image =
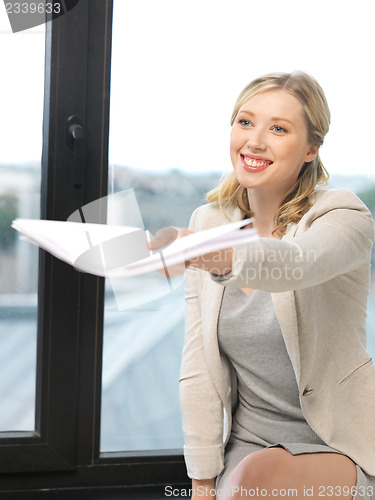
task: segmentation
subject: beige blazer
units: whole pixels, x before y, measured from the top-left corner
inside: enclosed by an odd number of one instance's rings
[[[190,268],[186,270],[186,329],[180,377],[180,398],[185,445],[184,453],[189,477],[197,479],[213,478],[222,471],[224,451],[231,429],[232,411],[237,403],[236,377],[226,357],[219,350],[217,335],[217,322],[224,286],[249,287],[272,292],[273,302],[298,384],[302,411],[308,423],[326,444],[349,456],[368,474],[375,475],[375,366],[366,349],[366,310],[369,287],[370,258],[374,235],[374,227],[370,212],[355,194],[345,190],[321,190],[316,193],[313,206],[297,224],[290,224],[283,239],[261,238],[256,242],[234,248],[232,272],[219,280],[206,271]],[[216,202],[200,206],[192,215],[189,227],[196,232],[228,222],[221,213]],[[232,221],[241,219],[244,215],[239,208],[229,214]]]

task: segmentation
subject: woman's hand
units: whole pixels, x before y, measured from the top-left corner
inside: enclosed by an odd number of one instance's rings
[[[191,259],[188,263],[186,267],[194,267],[202,269],[216,275],[224,275],[230,272],[232,268],[233,249],[229,248],[208,253],[198,257]]]
[[[232,267],[232,263],[233,249],[231,248],[221,250],[208,253],[198,257],[193,258],[189,260],[185,260],[184,268],[193,267],[202,269],[217,275],[223,275],[229,273]],[[186,228],[179,228],[170,226],[158,230],[153,239],[149,243],[150,250],[157,250],[167,246],[177,239],[194,233],[194,232]],[[171,276],[183,273],[184,269],[182,266],[172,266],[171,272]],[[163,275],[165,273],[161,271]]]
[[[169,226],[158,230],[153,238],[148,244],[149,249],[153,251],[160,250],[162,255],[162,250],[166,247],[173,243],[177,239],[186,236],[194,232],[184,228],[180,228]],[[172,278],[184,274],[185,268],[187,267],[187,263],[183,262],[179,264],[172,265],[172,266],[167,263],[163,262],[164,268],[156,271],[159,274],[167,278]]]
[[[200,499],[207,500],[215,500],[216,498],[215,483],[215,479],[199,480],[193,479],[192,482],[193,496],[192,494],[191,500],[196,500]]]
[[[177,239],[194,233],[194,232],[188,229],[184,228],[179,228],[171,226],[160,229],[157,231],[153,239],[149,243],[149,250],[157,250],[162,248],[172,243]]]

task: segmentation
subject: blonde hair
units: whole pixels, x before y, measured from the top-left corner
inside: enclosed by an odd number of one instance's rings
[[[323,144],[324,138],[329,129],[330,119],[330,113],[326,98],[322,89],[314,78],[303,72],[294,72],[292,73],[279,73],[269,74],[258,78],[249,83],[241,92],[235,104],[231,120],[232,126],[241,106],[250,98],[265,91],[275,89],[282,89],[297,98],[302,104],[308,136],[308,140],[311,145],[319,147]],[[298,222],[311,206],[311,197],[317,187],[328,184],[329,175],[324,167],[318,154],[312,162],[304,162],[295,185],[288,191],[274,217],[274,231],[284,234],[289,223]],[[247,193],[247,188],[239,184],[234,171],[224,177],[218,186],[207,193],[205,199],[210,202],[218,201],[221,212],[229,220],[224,208],[238,206],[249,218],[254,215],[249,204]]]

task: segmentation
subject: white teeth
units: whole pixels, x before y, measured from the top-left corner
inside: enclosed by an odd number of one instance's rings
[[[249,158],[244,156],[244,160],[247,165],[253,167],[261,167],[266,166],[270,164],[270,162],[265,162],[253,160]]]

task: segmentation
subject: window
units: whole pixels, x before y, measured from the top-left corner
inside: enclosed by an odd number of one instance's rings
[[[369,64],[371,40],[370,16],[339,3],[340,23],[335,22],[336,13],[320,0],[308,12],[311,37],[306,35],[306,12],[300,1],[266,3],[184,0],[114,0],[64,0],[70,11],[32,32],[11,34],[7,26],[0,35],[9,69],[15,58],[10,46],[18,43],[21,52],[16,61],[23,71],[23,80],[9,79],[16,93],[9,99],[11,117],[1,123],[2,136],[13,145],[9,156],[0,150],[0,311],[0,367],[6,374],[0,384],[1,405],[11,396],[0,416],[0,456],[1,492],[23,490],[29,499],[30,490],[146,486],[162,492],[164,484],[189,485],[182,454],[182,438],[178,401],[178,373],[183,337],[183,284],[165,292],[157,284],[152,299],[143,297],[129,306],[126,287],[116,291],[108,281],[78,272],[45,253],[16,240],[8,224],[15,217],[66,220],[75,210],[106,196],[113,197],[132,189],[144,225],[152,231],[163,225],[187,225],[192,210],[204,202],[203,194],[215,185],[223,173],[231,169],[229,154],[229,120],[235,97],[248,81],[262,73],[300,69],[315,75],[326,91],[333,117],[331,130],[321,155],[332,175],[332,187],[346,187],[358,193],[375,213],[374,186],[365,145],[371,144],[369,120],[375,105],[370,86],[373,70]],[[72,116],[79,118],[86,133],[83,186],[75,188],[75,157],[66,140],[67,120]],[[369,352],[375,355],[375,288],[373,284],[369,310]],[[31,94],[31,83],[41,78],[45,58],[45,86],[43,119],[41,86]],[[265,36],[263,24],[250,22],[265,17],[272,37]],[[356,166],[348,152],[349,138],[355,152]],[[126,298],[123,307],[116,302],[119,296]],[[15,166],[16,155],[24,155]],[[359,94],[358,74],[362,74]],[[45,32],[46,45],[40,44]],[[369,0],[361,8],[370,8]]]
[[[158,484],[187,481],[181,450],[164,455],[144,452],[140,455],[132,453],[100,454],[100,418],[104,280],[78,272],[41,251],[38,265],[36,249],[35,254],[34,262],[28,262],[27,271],[38,276],[38,299],[34,325],[38,324],[37,348],[31,351],[34,355],[34,378],[27,376],[30,387],[28,398],[35,392],[35,402],[30,404],[32,415],[28,423],[17,428],[3,427],[0,434],[2,449],[0,464],[2,490],[29,489],[46,488],[50,483],[55,487],[137,485]],[[36,183],[34,199],[30,202],[23,195],[21,203],[34,209],[17,213],[17,203],[11,190],[2,190],[1,214],[7,229],[2,234],[2,254],[10,253],[15,237],[9,229],[9,221],[16,216],[31,218],[40,216],[48,219],[65,220],[81,206],[107,195],[108,175],[108,143],[112,10],[112,2],[103,0],[81,0],[68,13],[46,24],[45,79],[41,181]],[[72,116],[79,117],[86,132],[86,156],[83,187],[75,187],[74,152],[66,143],[67,120]],[[31,76],[42,81],[39,74],[43,69],[43,54],[34,54],[40,61],[34,64],[23,49],[23,55],[30,65]],[[28,123],[22,134],[25,150],[27,134],[33,135],[34,128],[41,130],[41,112]],[[12,166],[0,173],[10,182],[16,168]],[[28,482],[21,482],[16,473],[28,472]],[[21,34],[6,34],[21,43]],[[23,33],[30,40],[44,35]],[[15,337],[17,330],[13,324],[7,331]],[[17,349],[19,356],[27,351],[24,344]],[[27,104],[20,108],[26,119]],[[24,307],[16,309],[19,317]],[[2,289],[2,300],[7,299]],[[11,307],[17,308],[14,300]]]
[[[12,71],[4,71],[2,79],[2,91],[4,98],[2,105],[3,119],[0,128],[0,133],[3,138],[0,173],[0,375],[0,431],[35,431],[35,400],[37,312],[38,264],[38,252],[36,248],[18,238],[14,230],[10,226],[14,218],[40,218],[40,198],[43,100],[43,88],[40,84],[44,71],[45,33],[43,25],[38,30],[8,38],[7,50],[3,52],[3,67],[12,67]],[[34,127],[38,130],[31,141],[28,131]],[[16,60],[19,64],[11,65]]]

